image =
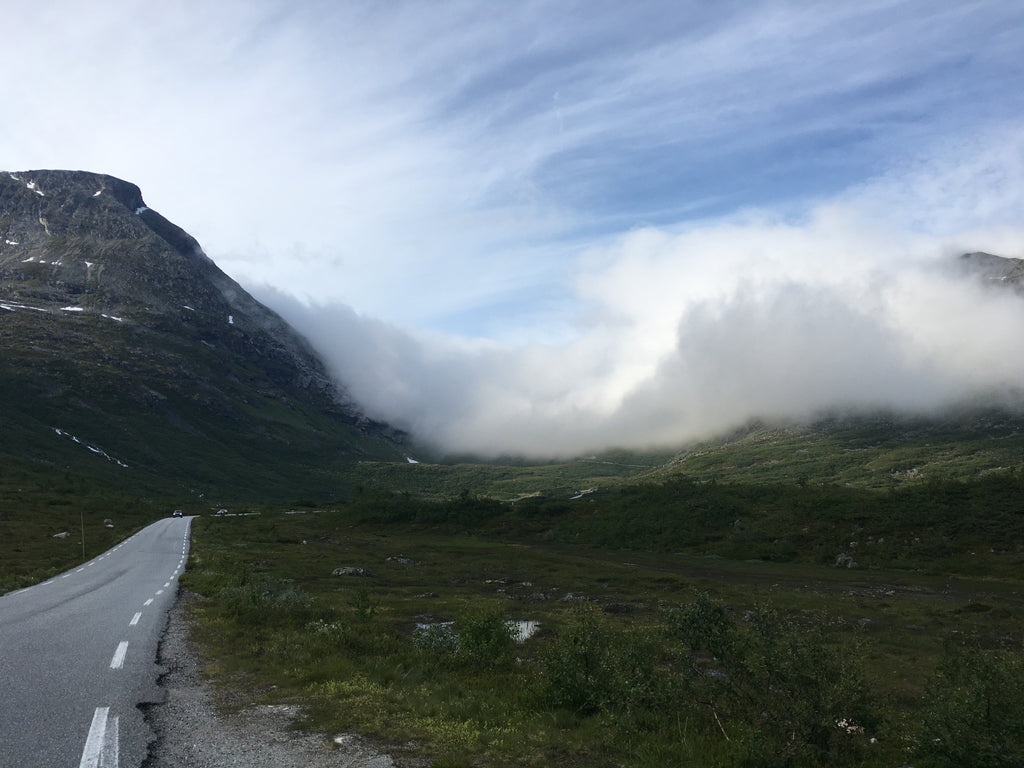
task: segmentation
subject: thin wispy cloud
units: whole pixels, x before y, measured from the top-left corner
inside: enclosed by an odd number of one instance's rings
[[[996,321],[1019,322],[1014,303],[953,284],[936,264],[960,250],[984,249],[1019,257],[1024,73],[1018,63],[1024,8],[1001,2],[648,2],[396,3],[247,1],[154,3],[122,0],[88,6],[59,1],[6,7],[4,57],[31,65],[1,84],[0,150],[10,170],[63,166],[112,173],[140,184],[148,203],[195,235],[219,266],[301,325],[365,408],[451,450],[559,452],[692,439],[753,417],[801,417],[827,406],[933,408],[1013,380],[1022,352],[994,330],[982,340],[965,329]],[[963,333],[954,333],[937,305],[958,308]]]

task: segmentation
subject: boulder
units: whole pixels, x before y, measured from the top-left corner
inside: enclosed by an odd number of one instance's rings
[[[340,567],[333,570],[332,575],[335,576],[358,576],[367,577],[371,575],[370,571],[367,568],[347,566],[345,567]]]

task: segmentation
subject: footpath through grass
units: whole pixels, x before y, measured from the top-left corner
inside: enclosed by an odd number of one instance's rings
[[[195,635],[205,652],[207,674],[227,690],[244,690],[259,701],[305,703],[309,728],[328,734],[358,732],[384,739],[393,754],[428,756],[434,766],[774,766],[1019,765],[1024,763],[1024,659],[1021,652],[1024,585],[1010,578],[959,578],[897,570],[852,570],[798,562],[747,562],[679,553],[586,548],[560,543],[542,531],[493,523],[486,538],[474,534],[465,498],[412,521],[386,504],[290,514],[265,510],[251,516],[201,517],[193,522],[193,548],[183,587],[198,596],[190,601]]]

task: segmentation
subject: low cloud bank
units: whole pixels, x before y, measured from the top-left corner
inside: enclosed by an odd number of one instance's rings
[[[918,414],[972,400],[1019,397],[1024,375],[1024,298],[1011,290],[962,273],[952,252],[896,269],[876,267],[839,276],[831,269],[769,273],[753,266],[707,285],[698,278],[703,270],[721,270],[720,260],[691,251],[691,237],[642,232],[629,235],[602,256],[609,260],[604,272],[587,277],[588,315],[574,341],[558,345],[532,343],[515,346],[418,334],[360,315],[343,306],[308,306],[286,295],[260,291],[261,297],[309,338],[369,415],[401,427],[445,450],[561,457],[613,446],[639,448],[674,445],[713,435],[755,419],[804,420],[827,410],[893,409]],[[650,239],[655,238],[662,259],[680,262],[674,275],[651,263]],[[769,232],[751,231],[764,265],[773,246]],[[631,270],[631,281],[616,273]]]
[[[588,251],[578,262],[560,327],[550,329],[554,344],[537,335],[516,344],[448,337],[410,331],[336,305],[310,305],[271,289],[254,288],[255,294],[305,334],[366,412],[451,452],[568,456],[610,447],[673,446],[726,431],[754,419],[802,421],[825,411],[890,409],[921,414],[966,402],[1024,403],[1024,297],[1004,285],[964,272],[959,254],[977,249],[1019,259],[1023,254],[1024,230],[1017,224],[1024,202],[1021,135],[969,153],[954,151],[942,162],[932,159],[813,207],[798,217],[759,210],[672,231],[645,229],[628,232]]]

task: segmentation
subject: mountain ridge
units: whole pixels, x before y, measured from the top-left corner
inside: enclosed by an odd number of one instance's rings
[[[138,186],[111,176],[81,171],[0,172],[0,362],[10,404],[17,406],[3,418],[7,440],[1,448],[9,451],[15,422],[39,459],[48,454],[36,432],[43,427],[91,438],[108,455],[147,455],[147,463],[182,478],[194,475],[194,460],[163,462],[142,435],[161,433],[169,451],[182,455],[178,440],[192,443],[186,453],[200,453],[207,482],[217,486],[218,455],[231,456],[230,466],[245,465],[245,454],[269,456],[281,467],[276,482],[331,471],[364,456],[401,459],[401,433],[366,417],[328,370],[306,339],[222,272],[189,234],[146,205]],[[242,474],[259,480],[265,473],[253,466]],[[280,446],[304,446],[290,457]],[[316,459],[318,450],[330,454],[330,459]],[[233,433],[245,442],[231,445]]]

